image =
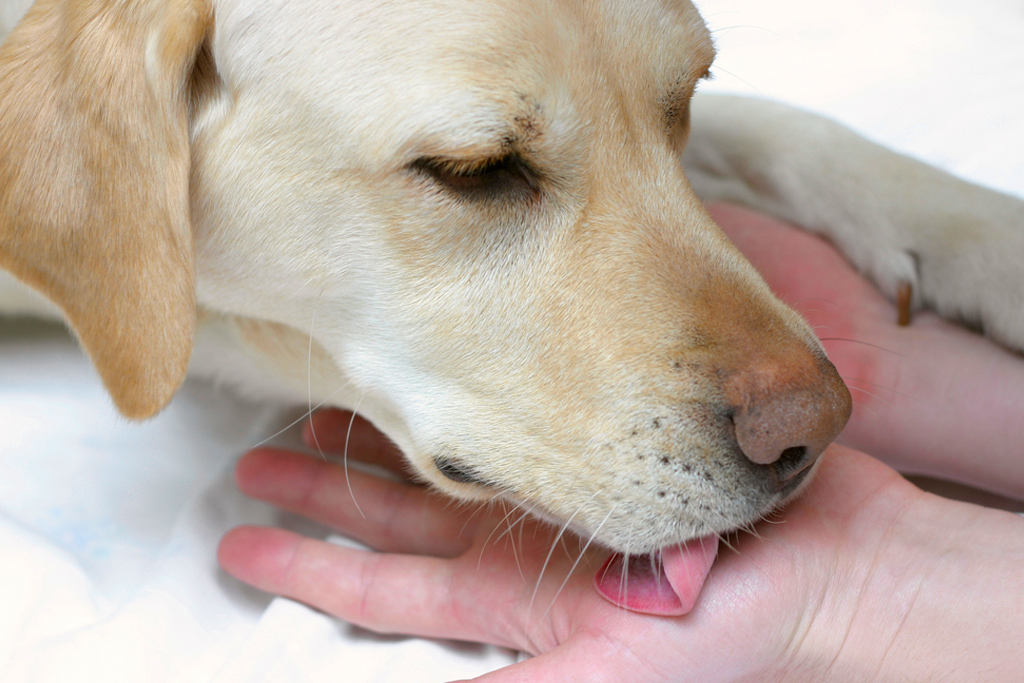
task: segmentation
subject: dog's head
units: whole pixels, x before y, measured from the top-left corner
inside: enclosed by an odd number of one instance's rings
[[[806,323],[779,301],[708,217],[679,164],[688,133],[688,101],[714,56],[708,32],[689,2],[619,3],[558,0],[455,2],[261,2],[162,0],[130,3],[40,0],[0,55],[0,263],[62,306],[122,412],[145,418],[167,403],[183,376],[191,348],[195,304],[309,331],[339,370],[337,399],[366,413],[399,444],[420,476],[459,498],[505,497],[619,550],[645,551],[752,522],[794,493],[849,416],[850,397]]]

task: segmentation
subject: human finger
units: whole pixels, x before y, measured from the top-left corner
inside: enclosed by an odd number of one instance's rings
[[[249,526],[232,529],[221,539],[217,559],[227,573],[257,588],[303,602],[353,624],[378,632],[491,643],[508,647],[520,648],[523,644],[510,637],[507,615],[516,613],[522,590],[502,566],[497,571],[463,571],[463,565],[438,558],[357,550],[312,539],[281,529]]]
[[[565,533],[531,519],[525,511],[502,504],[461,508],[423,488],[388,480],[354,470],[346,473],[340,466],[288,451],[266,448],[246,453],[235,471],[240,488],[250,495],[331,526],[344,535],[380,551],[458,559],[459,570],[472,579],[489,574],[497,581],[511,582],[520,592],[529,589],[522,620],[540,619],[555,607],[555,601],[580,591],[597,601],[601,600],[590,589],[592,574],[603,559],[601,550]]]
[[[473,679],[472,683],[657,683],[665,680],[664,671],[660,671],[647,660],[648,653],[638,656],[630,651],[628,645],[596,633],[578,635],[546,653]],[[644,618],[633,615],[637,628],[642,628]],[[686,679],[672,678],[680,681]]]
[[[236,481],[242,492],[281,508],[313,519],[377,550],[450,557],[462,553],[471,545],[477,519],[467,510],[462,510],[425,488],[387,479],[305,455],[275,448],[259,448],[244,454],[236,467]]]

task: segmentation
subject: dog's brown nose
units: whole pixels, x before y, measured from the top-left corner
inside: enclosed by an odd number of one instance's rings
[[[736,441],[743,454],[752,462],[763,465],[773,465],[780,480],[784,480],[807,468],[841,432],[850,416],[852,404],[849,392],[831,362],[814,357],[801,362],[770,360],[759,362],[731,375],[724,385],[734,424]]]

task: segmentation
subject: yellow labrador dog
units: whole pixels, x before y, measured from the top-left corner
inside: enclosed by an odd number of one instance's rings
[[[753,522],[796,493],[850,414],[850,396],[808,325],[778,300],[709,218],[699,197],[739,201],[826,234],[890,295],[909,282],[915,303],[978,322],[995,337],[1019,349],[1024,341],[1023,205],[875,147],[833,124],[777,105],[726,97],[692,97],[715,52],[699,13],[685,0],[333,0],[38,0],[0,47],[0,266],[53,302],[75,331],[119,409],[130,418],[148,418],[168,403],[188,370],[228,380],[250,394],[357,408],[399,445],[420,477],[459,499],[505,498],[619,551],[643,553]],[[49,307],[8,281],[0,286],[0,309],[47,314]]]

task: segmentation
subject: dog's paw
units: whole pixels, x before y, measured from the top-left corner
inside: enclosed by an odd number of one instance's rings
[[[898,236],[899,247],[875,255],[867,269],[880,288],[899,303],[901,285],[909,284],[912,298],[905,303],[907,307],[932,309],[945,317],[964,323],[1006,346],[1024,352],[1024,202],[1011,197],[988,192],[1000,199],[985,203],[985,209],[973,215],[958,212],[928,215],[925,224],[912,225]]]
[[[944,316],[964,322],[1004,345],[1019,351],[1024,351],[1024,211],[1014,226],[987,227],[983,224],[956,221],[947,234],[930,244],[923,245],[913,253],[917,265],[919,294],[924,303]]]
[[[777,103],[742,97],[700,95],[692,102],[692,133],[684,162],[693,187],[704,200],[735,202],[802,226],[829,239],[892,300],[907,299],[906,309],[926,307],[977,328],[1008,347],[1024,352],[1024,200],[968,183],[941,170],[879,146],[831,120]]]

